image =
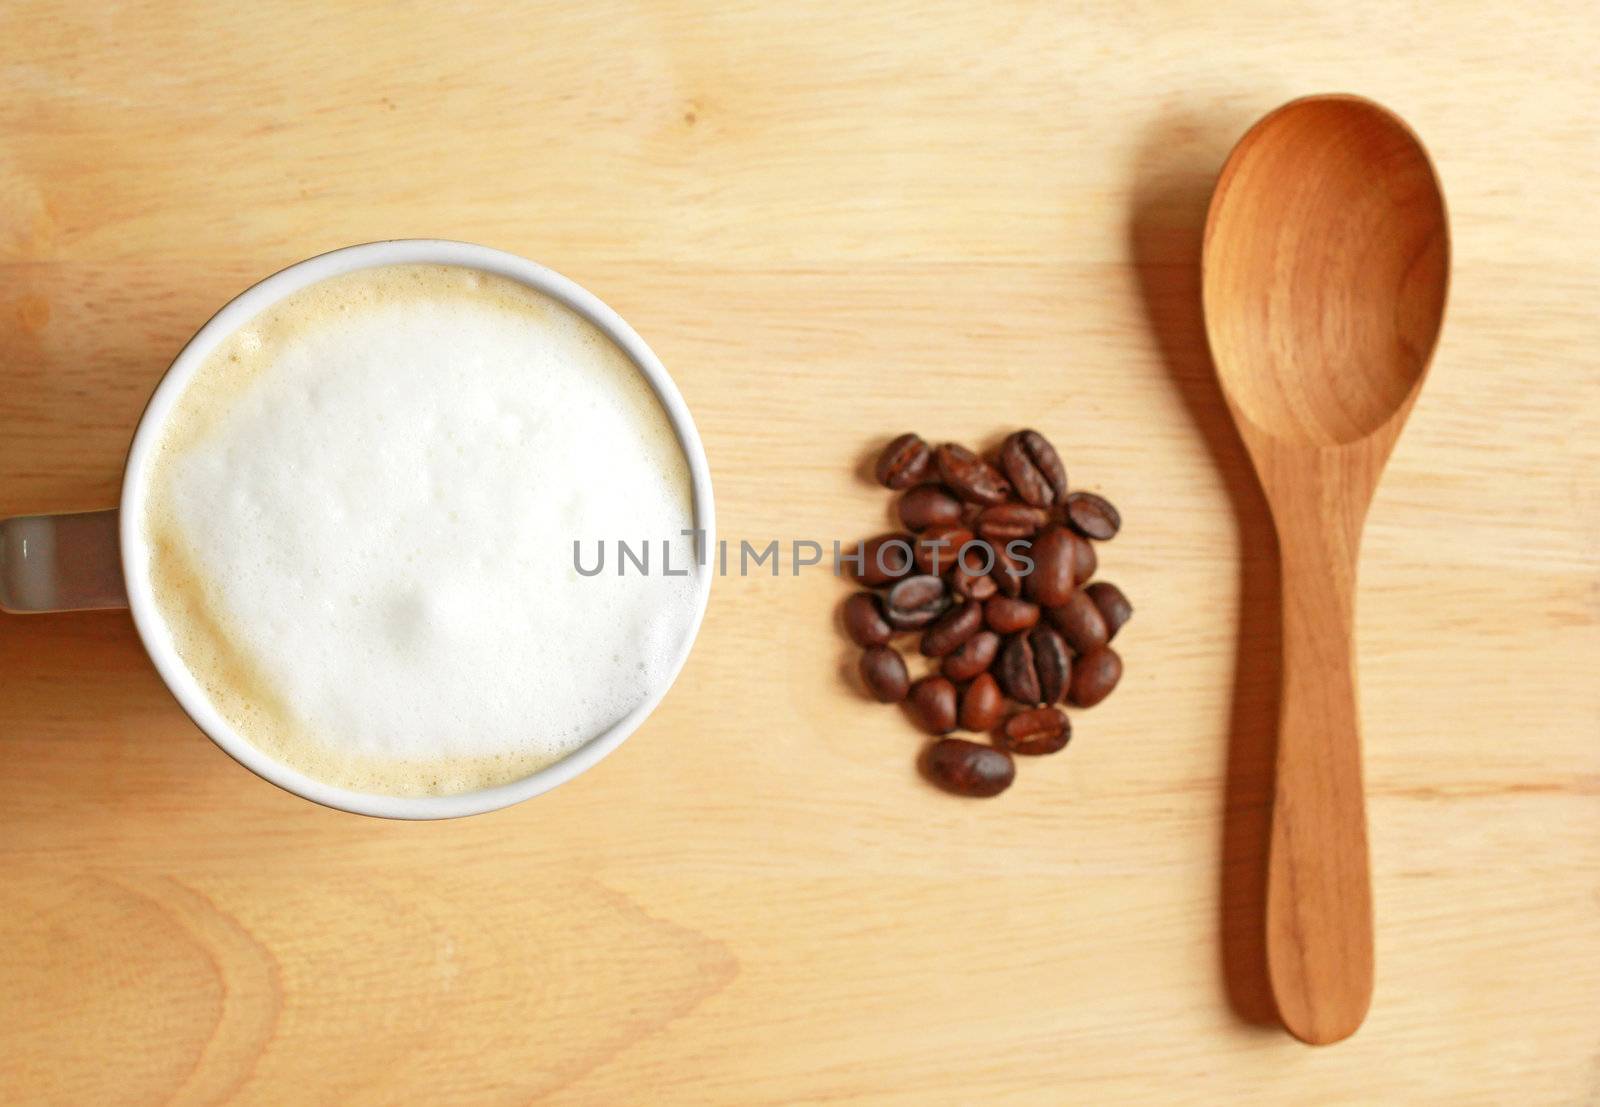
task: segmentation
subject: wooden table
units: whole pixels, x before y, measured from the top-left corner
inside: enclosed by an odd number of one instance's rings
[[[825,573],[721,579],[694,658],[659,713],[628,745],[582,780],[517,809],[450,824],[398,825],[323,810],[261,784],[189,726],[157,680],[122,613],[0,621],[0,1102],[23,1103],[631,1103],[1600,1102],[1600,245],[1595,8],[1587,3],[1458,3],[1423,12],[1382,4],[796,5],[53,5],[23,0],[0,9],[0,515],[111,504],[130,428],[169,358],[215,307],[262,274],[319,250],[378,237],[446,236],[490,243],[544,261],[603,295],[649,339],[681,384],[707,440],[726,538],[851,538],[883,528],[887,499],[856,472],[868,450],[900,429],[981,442],[1019,423],[1039,426],[1063,447],[1074,481],[1111,494],[1128,521],[1101,564],[1135,599],[1124,687],[998,802],[962,802],[932,791],[911,770],[918,737],[839,678],[853,657],[832,621],[845,587]],[[1358,617],[1380,962],[1375,1005],[1357,1038],[1314,1051],[1271,1027],[1260,975],[1260,871],[1273,710],[1276,570],[1269,524],[1210,374],[1195,313],[1196,234],[1213,171],[1248,122],[1291,95],[1332,88],[1371,94],[1406,116],[1435,154],[1454,217],[1455,287],[1436,367],[1383,483],[1367,532]]]

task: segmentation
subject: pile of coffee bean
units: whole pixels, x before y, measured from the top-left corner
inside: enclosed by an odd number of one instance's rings
[[[1010,435],[991,459],[953,443],[932,448],[916,434],[901,434],[885,447],[876,464],[877,481],[900,494],[896,511],[905,531],[868,538],[846,563],[864,589],[844,603],[844,624],[851,639],[863,649],[858,670],[870,694],[884,703],[903,703],[913,722],[937,738],[923,756],[923,771],[935,784],[960,795],[993,797],[1015,780],[1014,755],[1049,755],[1067,746],[1071,722],[1058,702],[1089,708],[1105,699],[1121,679],[1122,661],[1109,644],[1133,612],[1127,597],[1112,582],[1092,581],[1099,561],[1094,543],[1113,539],[1122,524],[1114,505],[1090,491],[1069,491],[1065,469],[1056,449],[1038,431],[1024,429]],[[920,633],[919,652],[930,661],[927,674],[914,681],[894,637]],[[957,729],[988,735],[991,745],[948,736]]]

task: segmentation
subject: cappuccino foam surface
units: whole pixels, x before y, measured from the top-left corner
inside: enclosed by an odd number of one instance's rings
[[[275,758],[329,784],[387,795],[453,794],[516,780],[571,752],[652,697],[668,682],[694,618],[697,590],[690,477],[684,454],[658,399],[632,360],[588,321],[545,295],[509,279],[459,267],[404,265],[358,271],[313,285],[271,307],[218,345],[181,394],[146,473],[145,535],[153,595],[177,653],[217,710],[239,734]],[[615,542],[650,542],[650,572],[618,574]],[[573,565],[575,540],[591,570],[603,540],[608,556],[604,573],[583,577]],[[663,541],[675,574],[662,573]]]

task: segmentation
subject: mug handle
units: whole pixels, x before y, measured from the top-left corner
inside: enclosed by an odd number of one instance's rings
[[[99,511],[22,516],[0,519],[0,610],[15,613],[124,609],[128,607],[121,562],[117,508]]]

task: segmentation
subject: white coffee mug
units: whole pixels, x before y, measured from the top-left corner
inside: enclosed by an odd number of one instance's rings
[[[162,439],[164,424],[190,379],[217,345],[269,306],[316,282],[361,269],[398,264],[429,263],[468,267],[519,281],[560,302],[593,324],[630,358],[654,390],[685,454],[691,479],[694,518],[701,552],[714,548],[715,519],[709,468],[700,436],[679,391],[654,353],[631,327],[598,298],[569,279],[521,257],[475,244],[421,239],[367,243],[333,251],[297,263],[252,286],[223,307],[185,345],[158,384],[136,428],[125,465],[119,508],[105,511],[0,519],[0,609],[14,613],[128,608],[154,666],[184,711],[221,749],[254,773],[286,790],[326,806],[362,814],[403,819],[446,818],[488,812],[540,794],[579,775],[620,745],[656,707],[672,680],[619,721],[559,761],[512,783],[456,795],[401,797],[357,792],[318,781],[276,760],[237,734],[213,707],[164,635],[146,570],[147,554],[138,534],[144,506],[144,462]],[[706,570],[696,576],[697,595],[691,625],[671,669],[674,681],[694,643],[708,600],[712,574]]]

